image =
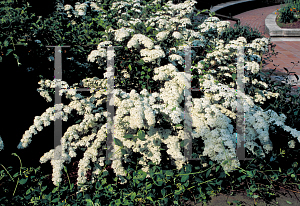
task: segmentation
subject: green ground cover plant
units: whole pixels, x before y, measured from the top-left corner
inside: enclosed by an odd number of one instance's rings
[[[193,139],[193,158],[201,158],[197,161],[191,161],[179,170],[175,165],[166,164],[158,165],[150,162],[149,177],[138,162],[143,158],[141,154],[135,153],[124,165],[129,182],[121,184],[124,177],[120,176],[111,177],[107,169],[113,162],[106,159],[105,165],[93,164],[102,172],[95,176],[96,182],[87,182],[85,191],[79,191],[70,180],[68,175],[66,184],[61,184],[57,187],[44,183],[45,177],[39,170],[41,168],[24,168],[20,159],[20,172],[13,174],[9,174],[12,168],[2,165],[0,181],[1,186],[0,205],[113,205],[136,205],[140,204],[165,205],[181,205],[180,199],[187,200],[191,199],[196,202],[207,202],[209,196],[221,192],[225,192],[229,189],[246,189],[249,196],[255,199],[260,198],[271,199],[278,187],[277,183],[281,181],[284,185],[297,184],[299,189],[298,178],[299,168],[298,163],[299,143],[280,126],[272,125],[269,130],[273,146],[271,154],[264,151],[265,157],[259,156],[264,148],[255,147],[255,156],[246,148],[253,161],[241,161],[241,165],[229,173],[222,167],[231,160],[221,163],[201,154],[206,147],[201,139]],[[101,16],[94,13],[87,13],[84,19],[77,17],[65,17],[68,15],[55,12],[52,17],[28,23],[28,33],[41,47],[45,45],[61,45],[80,42],[84,44],[97,44],[103,41],[106,34],[109,40],[113,39],[107,31],[110,27],[117,30],[116,22],[105,22],[101,20]],[[295,128],[299,131],[299,120],[298,116],[299,106],[299,98],[287,95],[292,86],[287,84],[281,85],[275,84],[270,81],[271,72],[267,73],[260,72],[255,74],[245,70],[245,75],[250,81],[246,82],[246,95],[253,96],[264,87],[249,83],[256,80],[264,82],[269,86],[265,91],[281,93],[277,99],[271,98],[262,103],[254,102],[266,111],[271,109],[279,114],[289,114],[285,125]],[[96,63],[85,64],[89,70],[80,69],[80,65],[86,63],[86,58],[92,49],[78,46],[71,50],[75,63],[70,66],[71,70],[66,70],[64,77],[68,82],[76,83],[86,76],[93,77],[106,71]],[[203,34],[204,40],[216,36],[226,44],[243,36],[248,43],[262,36],[259,32],[248,27],[242,27],[236,24],[234,29],[228,27],[220,35],[215,29]],[[152,89],[152,93],[159,90],[156,82],[149,78],[144,82],[137,81],[144,76],[154,77],[152,72],[147,70],[135,74],[131,79],[122,77],[121,71],[117,70],[119,78],[115,81],[119,88],[129,91],[133,88]],[[196,88],[203,86],[199,80],[203,78],[204,74],[214,74],[213,70],[218,71],[215,77],[216,81],[230,86],[235,79],[234,72],[230,71],[230,77],[226,78],[218,69],[219,64],[217,59],[209,59],[202,69],[202,75],[194,67],[192,86]],[[26,40],[18,33],[4,34],[2,29],[1,36],[3,58],[13,54],[16,59],[16,63],[20,64],[13,48],[15,39]],[[216,45],[209,43],[197,50],[198,57],[193,60],[193,64],[204,59],[215,50]],[[124,62],[116,60],[117,69],[126,67],[130,72],[130,67],[135,68],[134,63],[128,64],[127,60],[132,56],[139,56],[138,52],[129,50],[126,52],[132,52],[131,56],[124,56]],[[156,37],[157,33],[153,28],[145,27],[141,24],[132,25],[132,29],[142,31],[150,36]],[[127,134],[126,139],[145,139],[145,131],[138,130],[136,134]],[[168,162],[167,148],[165,144],[161,148],[162,162]],[[179,45],[182,41],[162,42],[162,47],[168,48]],[[53,73],[43,73],[42,79],[51,79]],[[159,6],[152,9],[150,5],[148,9],[154,13],[159,10]],[[258,58],[262,54],[248,56],[249,60]],[[168,116],[161,116],[161,121],[168,122]],[[282,104],[289,98],[294,104]],[[205,22],[199,22],[191,26],[195,28]],[[106,15],[115,16],[116,9]],[[116,144],[123,148],[122,142],[116,140]],[[50,54],[40,53],[38,57],[48,56]],[[226,154],[226,145],[222,141],[222,146]],[[227,63],[234,63],[235,59],[229,59]],[[272,50],[275,55],[274,45],[270,44]],[[268,100],[272,100],[274,104],[267,104]],[[21,17],[17,24],[23,24]],[[68,174],[65,166],[62,171]],[[262,65],[265,61],[258,61]],[[36,24],[35,28],[29,26]],[[77,24],[72,24],[72,19]],[[48,91],[53,94],[53,89]],[[257,139],[257,145],[261,143]],[[280,162],[286,162],[282,166]],[[5,6],[6,10],[11,8]],[[35,75],[40,75],[38,71]]]

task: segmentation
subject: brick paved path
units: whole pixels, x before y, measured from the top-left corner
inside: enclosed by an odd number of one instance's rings
[[[275,73],[281,74],[277,72],[283,72],[284,74],[288,74],[284,69],[285,66],[289,72],[296,72],[300,79],[300,62],[298,65],[296,64],[300,59],[300,41],[272,41],[276,46],[274,51],[279,53],[275,58],[275,55],[272,55],[271,58],[273,62],[266,60],[265,67],[264,65],[263,71],[267,71],[269,69],[275,69],[275,66],[272,64],[278,65]],[[265,20],[268,15],[276,10],[280,8],[280,5],[276,5],[274,6],[266,7],[248,11],[237,15],[232,17],[239,18],[242,26],[249,26],[254,29],[256,28],[267,38],[271,37],[265,33]],[[235,21],[228,21],[231,23],[230,27],[234,28]],[[269,55],[265,54],[262,58],[266,58]],[[271,49],[269,47],[269,53],[271,53]],[[291,62],[295,62],[295,66],[291,63]],[[297,85],[292,88],[297,89]]]

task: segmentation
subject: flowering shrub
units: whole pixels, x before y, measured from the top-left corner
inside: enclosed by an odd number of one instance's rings
[[[115,128],[114,150],[116,159],[112,161],[112,167],[120,179],[126,183],[127,179],[121,178],[128,175],[122,164],[128,162],[137,153],[143,155],[138,164],[143,165],[142,170],[150,177],[150,165],[161,165],[161,157],[162,143],[167,146],[167,153],[170,158],[169,163],[175,165],[179,171],[188,162],[181,152],[182,143],[185,138],[182,122],[185,118],[182,107],[185,94],[190,95],[184,89],[189,87],[191,75],[184,72],[179,72],[178,68],[183,67],[185,54],[183,46],[200,46],[191,48],[193,65],[190,67],[201,76],[196,79],[204,95],[200,98],[189,98],[192,103],[190,108],[192,133],[193,139],[202,139],[205,145],[203,154],[220,163],[226,172],[231,172],[241,165],[236,158],[236,139],[232,122],[236,119],[236,112],[237,103],[235,91],[231,90],[236,86],[235,80],[236,64],[231,62],[237,57],[237,48],[246,46],[246,77],[242,82],[246,83],[259,72],[259,57],[254,52],[266,52],[271,40],[264,38],[255,39],[248,45],[246,38],[240,37],[235,40],[219,39],[230,22],[222,21],[215,17],[208,18],[201,24],[194,27],[190,19],[194,11],[193,7],[196,1],[187,1],[182,4],[174,5],[169,2],[160,8],[155,0],[145,7],[155,9],[152,16],[143,16],[146,12],[141,3],[127,2],[114,2],[108,13],[102,17],[112,26],[105,31],[107,34],[95,50],[91,51],[87,57],[88,61],[97,62],[101,69],[105,68],[106,59],[115,58],[118,77],[115,81],[117,89],[114,90],[114,104],[117,108],[114,122]],[[100,154],[106,141],[106,126],[108,113],[104,111],[107,98],[107,80],[95,77],[83,79],[79,84],[89,88],[102,88],[98,91],[90,90],[91,96],[86,98],[76,92],[75,84],[71,87],[66,82],[58,80],[41,80],[38,91],[48,102],[52,101],[47,89],[54,88],[62,83],[61,88],[70,88],[60,90],[60,96],[65,93],[67,98],[74,100],[68,105],[62,105],[62,120],[67,121],[72,110],[76,110],[79,115],[84,115],[82,122],[71,127],[67,130],[61,140],[62,148],[62,160],[54,160],[54,150],[45,153],[39,162],[44,163],[50,160],[53,167],[53,185],[59,185],[64,162],[70,163],[72,157],[76,157],[76,148],[87,148],[84,154],[84,158],[79,162],[78,183],[86,184],[86,173],[90,166],[90,160],[95,164],[92,182],[96,181],[96,177],[104,166],[104,158]],[[269,136],[269,125],[278,125],[300,141],[299,132],[284,124],[286,117],[283,113],[279,115],[272,110],[264,111],[254,103],[263,103],[267,99],[278,98],[279,94],[263,90],[269,86],[258,79],[254,79],[252,84],[259,85],[262,89],[253,96],[246,95],[238,91],[237,95],[245,100],[244,104],[247,138],[244,146],[255,154],[255,146],[261,150],[259,155],[264,156],[272,150],[272,143]],[[45,127],[50,125],[50,121],[55,121],[54,108],[49,108],[41,116],[34,118],[34,124],[25,133],[18,146],[19,150],[25,148],[30,144],[32,136]],[[73,11],[71,5],[59,6],[62,11],[63,7],[71,19],[72,14],[84,17],[86,5],[78,3]],[[198,52],[209,48],[203,59],[195,63]],[[124,47],[114,49],[116,54],[106,51],[109,45]],[[259,139],[263,148],[254,141]],[[110,77],[107,70],[103,77]],[[126,89],[131,92],[124,92],[122,86]],[[141,17],[134,21],[132,17]],[[92,133],[88,135],[91,128]],[[236,160],[227,161],[232,158]]]
[[[300,7],[300,1],[297,0],[296,3],[294,0],[294,2],[289,0],[285,0],[286,4],[285,6],[281,6],[281,8],[279,12],[279,22],[284,23],[291,23],[298,20],[297,16],[299,15]]]

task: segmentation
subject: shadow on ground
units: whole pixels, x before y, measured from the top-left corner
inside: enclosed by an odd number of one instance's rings
[[[253,205],[260,206],[271,206],[275,205],[280,206],[295,205],[300,205],[300,191],[296,186],[292,187],[289,188],[280,186],[280,189],[275,191],[275,197],[272,197],[267,200],[262,198],[255,199],[248,197],[246,191],[241,191],[234,194],[233,195],[220,193],[215,196],[211,196],[211,197],[206,205],[209,206],[221,206],[228,205],[239,206],[237,205],[244,206],[255,206]],[[195,203],[189,200],[190,201],[184,201],[184,199],[181,205],[188,206],[186,205],[193,206],[203,206],[206,204],[202,203],[199,203],[195,204]]]

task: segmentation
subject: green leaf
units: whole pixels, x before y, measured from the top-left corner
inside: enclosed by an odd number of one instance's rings
[[[70,190],[72,190],[74,186],[73,182],[70,187]]]
[[[81,122],[81,120],[78,120],[75,122],[76,124]]]
[[[224,180],[221,180],[215,184],[220,185],[221,185],[223,181]]]
[[[130,63],[128,66],[130,71],[132,70]]]
[[[187,164],[189,165],[186,165],[186,171],[187,173],[191,173],[192,171],[192,169],[191,165]]]
[[[209,169],[206,173],[206,179],[208,177],[211,172],[211,169]]]
[[[28,189],[25,194],[27,195],[31,193],[31,189]]]
[[[133,200],[136,196],[136,192],[134,192],[130,195],[132,196],[130,197],[132,201],[133,201]]]
[[[224,165],[229,162],[228,161],[228,160],[226,160],[221,164]]]
[[[172,110],[172,111],[176,110],[176,108],[175,106]]]
[[[153,199],[149,196],[148,195],[146,199],[148,199],[153,202]]]
[[[89,206],[93,206],[93,203],[91,199],[86,199],[85,201],[88,203],[85,205]]]
[[[43,186],[41,190],[43,192],[47,187],[48,186]]]
[[[189,179],[189,175],[184,175],[181,177],[181,181],[182,183],[187,181]]]
[[[81,46],[77,46],[79,49],[79,51],[83,51],[85,49]]]
[[[156,178],[157,184],[158,186],[162,186],[163,182],[164,182],[162,178],[158,176]]]
[[[164,197],[165,197],[166,191],[167,190],[163,189],[162,188],[161,193],[163,196]]]
[[[20,173],[15,173],[13,176],[14,178],[18,176],[19,174]]]
[[[145,132],[141,130],[139,130],[137,134],[139,139],[143,141],[147,140],[145,138]]]
[[[171,170],[166,170],[166,171],[165,175],[168,176],[173,176],[173,171]]]
[[[56,198],[51,201],[53,203],[58,202],[60,198]]]
[[[140,65],[144,65],[144,63],[143,59],[140,60],[136,62]]]
[[[100,165],[97,163],[95,163],[95,166],[99,169],[101,169]]]
[[[52,192],[52,193],[56,193],[56,192],[58,189],[58,187],[57,187],[53,189]]]
[[[12,49],[8,49],[6,55],[6,56],[10,54],[13,50]]]
[[[121,141],[119,139],[115,138],[114,137],[114,141],[116,145],[122,147],[123,145]]]
[[[121,149],[121,152],[123,155],[128,153],[127,152],[125,149]]]
[[[179,190],[175,190],[175,195],[180,195],[181,193],[181,191]]]
[[[22,179],[18,182],[22,185],[25,184],[27,182],[28,178],[24,179]]]
[[[286,201],[288,204],[292,204],[292,203],[286,200]]]
[[[287,172],[288,175],[292,174],[294,171],[292,168],[289,168]]]
[[[219,164],[216,168],[216,172],[218,172],[218,171],[220,167],[220,166]]]
[[[232,75],[233,80],[237,79],[236,78],[236,74],[235,73],[233,74]]]
[[[146,190],[148,190],[152,188],[152,184],[150,183],[149,182],[146,186]]]
[[[4,42],[4,46],[6,47],[10,44],[9,43],[6,39]]]
[[[101,187],[101,185],[99,181],[97,181],[96,185],[96,189],[102,188]]]

